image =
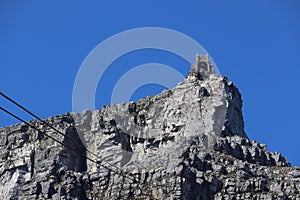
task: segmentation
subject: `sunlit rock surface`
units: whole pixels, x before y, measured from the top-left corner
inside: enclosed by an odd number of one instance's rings
[[[41,122],[35,121],[28,122],[39,128],[39,132],[23,124],[7,127],[0,129],[0,150],[1,154],[0,169],[0,191],[1,199],[299,199],[300,181],[300,172],[298,168],[290,167],[288,160],[278,153],[268,152],[265,145],[249,140],[244,131],[244,126],[241,95],[236,87],[224,77],[212,74],[203,80],[190,76],[173,89],[164,91],[160,94],[142,99],[137,102],[132,102],[106,106],[94,111],[85,111],[81,113],[71,113],[50,118],[45,120],[63,134],[58,133]],[[57,143],[43,133],[50,135],[64,145]]]

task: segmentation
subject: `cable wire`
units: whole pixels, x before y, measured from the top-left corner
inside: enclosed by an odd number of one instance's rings
[[[49,127],[55,131],[59,134],[65,137],[67,137],[72,140],[73,140],[73,138],[65,135],[65,134],[58,130],[50,124],[26,108],[11,98],[4,94],[5,93],[0,92],[1,97],[2,96],[20,108],[35,118],[43,123],[44,125]],[[99,156],[88,149],[84,146],[85,150],[91,154],[96,157],[97,157]]]
[[[11,116],[24,123],[28,126],[39,132],[43,133],[46,136],[59,144],[67,148],[76,153],[77,153],[77,151],[51,136],[33,125],[27,122],[20,117],[14,114],[1,106],[0,105],[0,110],[1,110]],[[134,176],[131,176],[127,174],[123,174],[125,173],[122,171],[119,172],[108,167],[100,163],[100,162],[93,159],[87,156],[84,156],[84,158],[88,160],[109,170],[124,177],[125,178],[129,179],[135,182],[137,182],[137,181]]]
[[[48,134],[44,131],[42,131],[38,128],[31,124],[25,121],[25,120],[9,111],[1,106],[0,105],[0,110],[1,110],[11,116],[22,122],[28,126],[41,133],[42,133],[49,138],[61,145],[77,153],[76,150],[70,147]],[[133,175],[129,173],[125,173],[119,168],[106,161],[104,161],[104,162],[117,169],[119,169],[119,172],[104,165],[99,162],[101,161],[97,161],[85,155],[84,158],[100,166],[117,174],[134,182],[134,183],[138,183],[138,182],[134,175]],[[43,120],[39,117],[27,109],[23,106],[7,96],[1,92],[0,91],[0,95],[12,102],[12,103],[16,105],[43,123],[54,130],[58,133],[65,137],[67,137],[66,135],[61,132],[44,120]],[[89,150],[83,145],[86,151],[89,152],[97,157],[99,157],[97,155]],[[138,184],[136,186],[142,190],[141,186]],[[153,185],[150,183],[145,183],[145,184],[149,185]],[[143,194],[143,192],[141,193],[144,195],[150,195],[148,194]]]
[[[65,134],[58,130],[50,124],[32,112],[28,109],[23,106],[19,103],[14,100],[2,92],[0,90],[0,95],[14,104],[32,116],[43,123],[44,125],[49,127],[61,135],[68,138],[69,139],[74,140],[74,138],[65,135]],[[85,151],[89,153],[97,158],[97,161],[95,162],[99,163],[101,161],[108,165],[110,165],[110,167],[112,167],[118,170],[123,174],[126,174],[126,177],[128,174],[123,172],[123,170],[116,166],[115,166],[107,161],[104,160],[100,158],[100,160],[98,160],[98,155],[88,149],[87,147],[83,145]],[[20,120],[19,118],[18,120]]]

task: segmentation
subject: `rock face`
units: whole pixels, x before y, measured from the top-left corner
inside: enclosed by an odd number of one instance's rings
[[[290,163],[281,154],[268,152],[265,145],[249,140],[244,131],[244,123],[241,109],[242,105],[241,95],[233,84],[224,77],[212,74],[204,79],[189,77],[172,90],[167,90],[158,95],[142,99],[138,101],[107,106],[95,111],[85,111],[81,113],[70,113],[46,119],[46,123],[57,129],[59,133],[39,120],[28,122],[40,130],[40,132],[24,124],[15,125],[0,129],[0,150],[1,154],[0,169],[0,191],[1,199],[184,199],[300,199],[300,168],[290,167]],[[59,143],[46,136],[46,133],[56,139]]]

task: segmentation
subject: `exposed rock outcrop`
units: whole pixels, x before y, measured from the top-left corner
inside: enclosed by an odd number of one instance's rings
[[[224,77],[212,74],[203,80],[187,78],[174,89],[164,91],[158,95],[144,98],[139,101],[105,106],[99,110],[80,113],[71,113],[50,118],[45,120],[63,134],[58,133],[48,126],[39,121],[31,121],[30,124],[41,130],[37,131],[23,124],[15,125],[0,129],[0,151],[1,155],[0,168],[0,191],[1,199],[183,199],[300,199],[300,170],[296,167],[290,167],[290,163],[281,154],[268,152],[265,145],[249,140],[244,131],[244,123],[241,109],[242,105],[241,95],[236,87]],[[55,142],[43,133],[50,135],[61,143]]]

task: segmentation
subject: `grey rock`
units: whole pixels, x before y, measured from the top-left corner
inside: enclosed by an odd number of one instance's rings
[[[99,110],[91,111],[87,110],[81,113],[71,113],[50,118],[45,121],[61,132],[58,133],[44,123],[34,120],[28,123],[42,130],[37,131],[23,124],[15,125],[0,129],[0,189],[1,199],[300,199],[300,168],[290,167],[290,163],[278,152],[273,153],[268,151],[265,145],[249,139],[244,130],[241,95],[236,87],[227,78],[215,75],[210,63],[206,66],[200,62],[209,62],[205,56],[198,59],[196,65],[191,67],[191,71],[186,79],[171,90],[166,90],[155,96],[147,97],[135,102],[104,106]],[[55,138],[59,143],[47,137],[45,133]]]

